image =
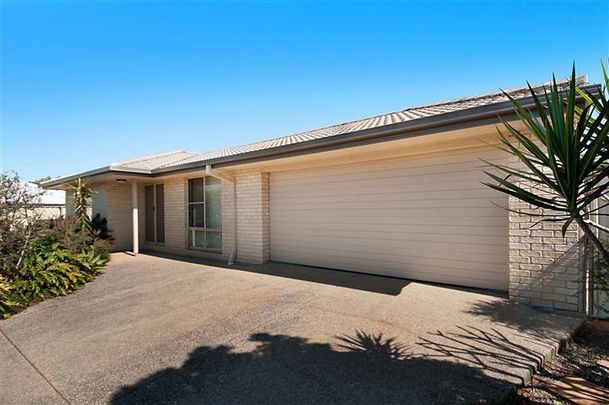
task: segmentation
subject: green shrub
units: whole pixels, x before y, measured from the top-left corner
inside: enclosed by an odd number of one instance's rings
[[[108,240],[96,239],[91,245],[91,251],[94,256],[98,256],[108,261],[110,258],[110,254],[112,250],[112,243]]]
[[[103,217],[98,213],[93,216],[91,220],[92,233],[96,239],[111,241],[114,239],[110,234],[110,232],[107,226],[107,219]]]
[[[96,255],[91,251],[76,253],[62,246],[56,242],[51,243],[47,240],[41,239],[34,244],[32,251],[25,264],[25,272],[15,284],[16,293],[23,302],[28,302],[67,294],[79,288],[84,284],[93,279],[107,262],[107,258]]]
[[[48,244],[48,240],[40,239],[34,243],[30,256],[26,259],[20,277],[11,283],[0,275],[0,317],[5,318],[34,302],[58,296],[66,295],[78,289],[86,283],[93,280],[101,271],[108,261],[108,253],[96,254],[93,248],[84,252],[76,253],[62,246],[56,242]],[[106,249],[107,242],[97,245],[99,251],[103,245]]]
[[[111,242],[112,238],[110,235],[106,225],[108,221],[96,214],[91,222],[92,224],[92,233],[83,233],[81,229],[81,224],[76,218],[72,217],[60,218],[48,221],[47,226],[40,231],[37,239],[43,241],[47,244],[57,243],[75,253],[79,253],[93,251],[94,255],[98,255],[108,259],[112,248]]]
[[[9,317],[11,313],[17,312],[20,307],[19,303],[14,299],[14,289],[13,285],[8,282],[1,274],[0,277],[0,317],[5,319]]]
[[[93,280],[109,260],[112,240],[107,227],[107,220],[98,215],[90,220],[87,215],[87,202],[93,193],[79,180],[75,189],[76,216],[43,221],[37,218],[12,220],[15,212],[25,211],[33,197],[24,188],[19,186],[18,178],[4,176],[0,177],[0,195],[7,195],[0,199],[0,265],[0,317],[6,318],[36,301],[67,294],[79,288],[87,282]]]
[[[79,221],[73,217],[66,217],[51,220],[48,222],[48,226],[40,231],[37,238],[41,242],[48,245],[55,243],[57,243],[75,253],[86,251],[92,242],[92,236],[87,232],[82,233]]]
[[[0,274],[9,282],[18,277],[23,265],[23,259],[29,255],[32,240],[37,232],[38,213],[35,208],[41,193],[27,186],[26,183],[22,182],[17,174],[0,172]]]
[[[78,254],[77,259],[80,265],[81,269],[87,276],[87,281],[92,280],[96,275],[100,273],[102,268],[106,265],[109,259],[101,255],[97,254],[92,250]]]

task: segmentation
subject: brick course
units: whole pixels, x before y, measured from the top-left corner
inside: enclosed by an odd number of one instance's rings
[[[582,247],[580,243],[581,236],[576,225],[572,223],[563,239],[561,228],[564,222],[538,222],[540,218],[510,211],[509,216],[509,297],[514,301],[534,306],[574,312],[582,312],[585,287],[582,266]],[[518,211],[552,215],[551,211],[538,209],[514,197],[509,198],[509,209]],[[526,188],[526,184],[520,183]]]
[[[131,183],[103,183],[92,186],[93,195],[91,207],[93,215],[99,213],[101,217],[105,217],[108,222],[108,227],[113,238],[112,244],[115,251],[128,250],[132,249],[132,212],[131,208],[132,204],[131,187]]]
[[[176,179],[170,179],[163,181],[164,187],[164,202],[165,224],[165,246],[172,248],[188,248],[187,210],[186,212],[187,201],[187,179],[183,178]]]
[[[268,262],[270,257],[270,231],[269,208],[269,174],[254,169],[232,173],[236,182],[237,194],[237,261],[258,264]],[[229,257],[232,247],[232,220],[233,206],[231,184],[223,181],[222,197],[223,243],[223,255]]]

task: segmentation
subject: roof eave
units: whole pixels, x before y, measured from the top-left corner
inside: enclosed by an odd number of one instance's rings
[[[151,170],[144,169],[130,168],[122,166],[112,165],[107,166],[87,171],[42,182],[40,186],[46,189],[52,189],[69,184],[80,178],[83,179],[89,179],[98,176],[109,174],[140,175],[146,176],[151,174]]]

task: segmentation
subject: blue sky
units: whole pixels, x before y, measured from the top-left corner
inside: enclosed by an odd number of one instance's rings
[[[609,56],[609,2],[492,2],[364,3],[250,2],[244,3],[174,2],[43,2],[2,0],[2,170],[15,170],[26,179],[63,175],[106,165],[113,161],[178,149],[207,151],[306,130],[429,102],[482,93],[550,79],[553,72],[562,77],[569,73],[572,61],[594,81],[600,78],[599,60]]]

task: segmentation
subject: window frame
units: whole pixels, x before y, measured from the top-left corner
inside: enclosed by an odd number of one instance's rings
[[[220,220],[220,228],[215,228],[207,227],[207,203],[206,193],[207,179],[211,176],[203,176],[201,177],[196,177],[188,178],[186,186],[187,190],[186,201],[186,206],[187,210],[186,215],[186,223],[188,231],[187,236],[187,244],[189,249],[218,253],[222,253],[222,246],[219,248],[207,247],[207,232],[215,232],[220,234],[220,238],[222,238],[222,223]],[[191,226],[191,205],[203,205],[203,222],[204,226],[202,227]],[[203,179],[203,201],[191,201],[191,181]],[[195,246],[195,232],[204,232],[205,242],[205,246]],[[221,179],[216,179],[220,182],[220,186],[222,186]]]

